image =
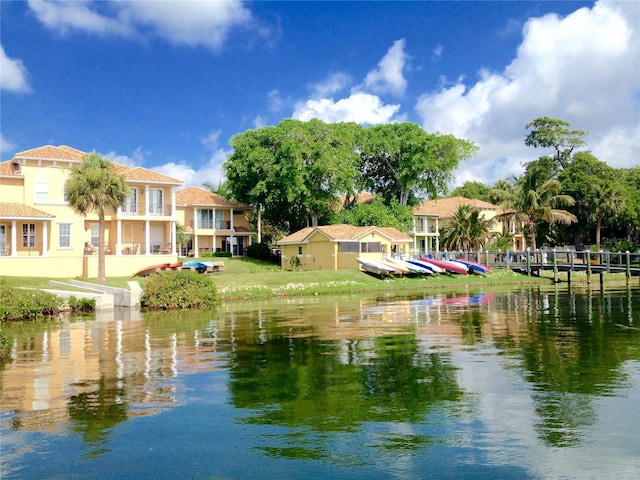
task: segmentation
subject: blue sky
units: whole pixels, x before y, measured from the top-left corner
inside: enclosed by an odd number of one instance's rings
[[[183,180],[186,185],[217,184],[222,176],[221,166],[230,151],[229,140],[236,133],[278,123],[285,118],[355,121],[366,125],[399,121],[416,122],[429,132],[450,133],[478,144],[478,156],[463,163],[456,173],[456,185],[470,179],[490,183],[522,172],[522,163],[550,152],[524,147],[525,123],[541,115],[569,120],[574,128],[588,130],[588,149],[616,168],[640,165],[640,2],[527,2],[430,2],[398,2],[82,1],[31,0],[27,1],[1,1],[0,60],[1,113],[0,148],[3,161],[10,159],[14,153],[47,144],[65,145],[102,154],[117,162],[153,168]]]

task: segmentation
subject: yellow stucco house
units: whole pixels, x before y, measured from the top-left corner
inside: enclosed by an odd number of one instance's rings
[[[334,270],[359,269],[358,257],[374,260],[381,260],[384,254],[395,254],[402,255],[407,254],[413,241],[410,236],[394,228],[370,226],[360,227],[342,224],[322,226],[308,227],[291,234],[281,239],[277,243],[281,250],[281,265],[283,269],[288,270],[299,268],[303,270]]]
[[[250,227],[248,216],[251,207],[230,200],[220,195],[198,187],[188,187],[177,192],[176,199],[179,223],[185,227],[185,231],[190,237],[190,241],[182,253],[186,255],[200,256],[206,252],[229,252],[234,256],[240,256],[244,255],[246,248],[251,245],[252,235],[257,235]]]
[[[460,205],[467,205],[478,210],[482,218],[489,221],[490,236],[498,234],[504,234],[508,233],[512,235],[512,247],[514,251],[521,251],[526,249],[526,241],[524,235],[520,233],[514,221],[506,223],[494,219],[496,216],[504,212],[500,206],[484,201],[476,199],[470,199],[460,196],[426,201],[414,207],[413,214],[413,227],[410,233],[413,238],[413,252],[419,254],[435,253],[440,251],[439,238],[439,228],[452,218]]]
[[[70,147],[48,145],[18,153],[11,160],[0,163],[0,276],[31,276],[56,278],[97,277],[98,215],[81,216],[70,207],[65,197],[64,185],[71,169],[82,161],[87,153]],[[105,238],[106,276],[127,276],[146,266],[177,261],[177,251],[175,239],[176,225],[180,218],[176,208],[176,192],[182,181],[142,167],[130,167],[112,162],[115,171],[124,178],[132,194],[116,212],[107,212]]]

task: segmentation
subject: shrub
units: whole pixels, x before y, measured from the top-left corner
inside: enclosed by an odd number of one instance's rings
[[[40,290],[22,289],[8,285],[6,282],[0,281],[0,321],[14,319],[21,319],[35,317],[41,315],[53,315],[59,313],[62,309],[64,302],[60,297]]]
[[[67,300],[68,307],[74,312],[90,312],[95,311],[96,304],[96,300],[91,298],[77,298],[74,296],[70,296]]]
[[[232,253],[230,252],[201,252],[203,253],[199,256],[203,258],[206,257],[224,257],[229,258],[227,257],[232,257]]]
[[[614,251],[620,252],[624,252],[628,251],[630,252],[634,252],[638,246],[632,241],[626,240],[625,240],[618,242],[613,248]]]
[[[270,260],[271,256],[271,250],[268,244],[264,243],[254,243],[247,248],[247,256],[258,259],[265,260]]]
[[[141,301],[143,306],[154,309],[168,309],[212,306],[216,303],[217,293],[215,287],[208,277],[193,271],[178,270],[176,271],[163,271],[149,276],[146,280],[143,295]]]

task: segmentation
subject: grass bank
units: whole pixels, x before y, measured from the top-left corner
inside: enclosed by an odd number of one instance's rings
[[[544,272],[542,277],[530,277],[507,270],[495,270],[493,274],[485,276],[473,275],[443,275],[421,278],[402,277],[387,279],[381,279],[359,271],[282,271],[279,266],[267,262],[246,258],[224,258],[225,271],[208,275],[207,278],[216,286],[220,301],[229,301],[239,299],[335,294],[366,292],[378,293],[385,292],[401,293],[405,292],[449,290],[465,289],[476,286],[508,286],[518,284],[552,284],[553,272]],[[5,277],[6,281],[13,285],[34,288],[50,288],[47,278],[17,277]],[[107,284],[114,287],[128,288],[129,277],[112,277],[107,279]],[[604,279],[608,283],[626,282],[625,274],[605,274]],[[574,272],[571,277],[572,283],[587,283],[586,274]],[[597,285],[599,281],[598,275],[592,275],[591,283]],[[567,274],[559,274],[559,280],[566,282]],[[144,288],[145,278],[137,278],[140,284]],[[96,283],[98,279],[84,279]]]

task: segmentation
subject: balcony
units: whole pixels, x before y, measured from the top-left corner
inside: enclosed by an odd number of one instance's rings
[[[172,216],[173,212],[173,206],[169,204],[149,204],[148,210],[143,202],[136,203],[128,203],[121,207],[120,212],[120,216],[143,216],[147,215],[152,216]]]

